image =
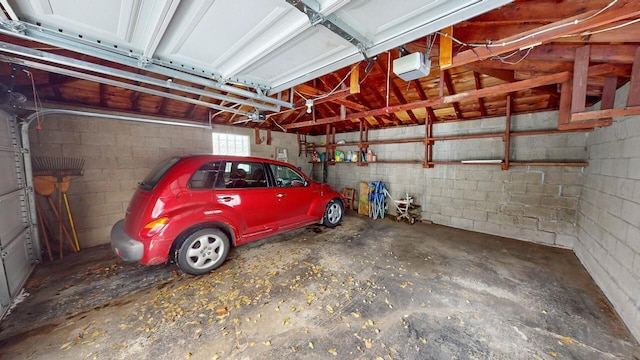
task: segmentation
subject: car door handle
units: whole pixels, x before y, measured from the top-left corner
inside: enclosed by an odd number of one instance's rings
[[[233,197],[227,196],[223,197],[221,197],[217,199],[221,202],[229,202],[233,200]]]
[[[286,194],[282,193],[280,193],[276,195],[278,199],[282,198],[286,196]]]

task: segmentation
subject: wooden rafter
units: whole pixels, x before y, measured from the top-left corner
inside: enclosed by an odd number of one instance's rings
[[[598,10],[591,10],[579,15],[563,19],[541,27],[491,42],[498,46],[487,47],[478,47],[474,49],[463,51],[453,57],[452,62],[452,67],[464,65],[477,61],[505,54],[530,46],[540,43],[548,42],[566,35],[578,33],[615,22],[640,16],[640,4],[634,0],[621,0],[605,11],[598,13]]]
[[[478,90],[482,88],[480,76],[478,72],[474,71],[473,72],[475,87],[475,89]],[[478,102],[479,110],[482,117],[486,116],[486,110],[484,105],[484,101],[482,98],[478,98]]]
[[[446,104],[483,97],[500,93],[508,93],[539,86],[560,83],[568,80],[572,75],[568,72],[561,73],[544,76],[534,79],[525,80],[512,83],[489,87],[478,90],[473,90],[429,100],[419,101],[407,104],[382,108],[369,111],[351,114],[347,115],[347,119],[356,119],[367,116],[374,116],[390,112],[405,111],[421,107],[428,107]],[[319,119],[312,123],[308,122],[303,122],[293,125],[285,126],[285,128],[295,128],[309,126],[319,124],[328,124],[343,121],[341,118],[332,117],[332,118]]]

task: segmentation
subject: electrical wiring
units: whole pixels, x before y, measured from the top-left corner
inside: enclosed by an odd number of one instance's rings
[[[635,23],[640,22],[640,18],[633,20],[611,27],[594,31],[590,31],[576,34],[571,34],[561,36],[563,37],[569,37],[584,36],[588,36],[605,32],[619,29]]]
[[[497,59],[504,63],[512,65],[518,64],[528,56],[533,46],[528,48],[526,53],[517,61],[508,61],[506,60],[521,52],[523,49],[517,50],[508,55],[502,56],[491,53],[491,48],[500,47],[511,45],[526,39],[533,38],[542,34],[568,26],[575,25],[594,18],[613,6],[619,0],[612,0],[610,3],[595,13],[583,19],[577,19],[572,22],[561,24],[526,35],[512,40],[499,43],[493,43],[489,41],[483,44],[477,43],[466,43],[458,39],[451,35],[438,31],[436,34],[450,39],[463,47],[469,47],[474,53],[479,60],[481,60],[480,56],[476,53],[475,48],[485,47],[493,59]],[[584,36],[620,28],[640,21],[640,18],[627,23],[601,30],[588,33],[565,35],[562,37],[577,36]]]
[[[294,93],[295,93],[305,100],[311,100],[313,101],[320,100],[329,96],[336,92],[356,68],[359,68],[359,66],[361,62],[359,62],[357,66],[352,66],[351,70],[346,74],[343,78],[332,90],[325,94],[320,95],[316,97],[310,98],[305,97],[302,93],[295,89],[295,86],[293,89]]]
[[[526,39],[535,37],[551,31],[559,29],[567,26],[576,25],[594,18],[613,6],[619,0],[612,0],[610,3],[595,13],[583,19],[577,19],[572,22],[557,25],[553,27],[541,30],[512,40],[499,43],[494,43],[490,41],[486,43],[466,43],[451,35],[439,31],[435,34],[449,38],[460,45],[473,48],[486,47],[484,48],[495,47],[502,47],[516,43]],[[630,24],[623,24],[616,27],[610,28],[612,30]],[[629,22],[632,23],[640,21],[640,18]],[[564,35],[567,36],[578,36],[583,34],[576,34],[574,35]],[[597,32],[609,30],[610,29],[604,29]]]
[[[515,61],[507,61],[509,58],[521,52],[521,50],[517,50],[510,54],[506,56],[493,55],[491,52],[490,48],[487,48],[488,52],[492,55],[492,59],[496,59],[501,61],[503,63],[511,65],[515,65],[523,61],[530,53],[533,47],[529,47],[524,55],[519,59]]]
[[[583,19],[577,19],[572,22],[564,23],[523,36],[519,38],[504,42],[495,44],[491,43],[483,44],[467,44],[468,46],[477,47],[501,47],[514,44],[523,40],[536,37],[543,34],[547,32],[553,31],[567,26],[576,25],[594,18],[610,8],[619,1],[617,0],[613,0],[607,5],[592,15]]]

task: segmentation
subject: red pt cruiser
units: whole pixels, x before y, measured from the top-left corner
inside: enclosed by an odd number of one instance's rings
[[[231,246],[236,246],[289,230],[317,223],[332,227],[338,225],[343,216],[344,202],[343,196],[326,184],[315,183],[290,164],[263,158],[203,155],[169,158],[157,166],[139,185],[129,204],[125,217],[114,225],[111,231],[111,245],[115,253],[124,260],[151,265],[164,263],[173,258],[180,268],[187,273],[197,275],[209,272],[223,264]]]

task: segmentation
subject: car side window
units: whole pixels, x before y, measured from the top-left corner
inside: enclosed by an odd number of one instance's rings
[[[268,187],[268,183],[263,163],[255,162],[234,161],[226,163],[224,176],[225,182],[227,188],[263,188]]]
[[[221,162],[212,162],[202,165],[200,168],[194,172],[188,182],[189,188],[196,190],[209,190],[214,188],[224,188],[224,178],[222,172],[220,171],[221,167]]]
[[[303,176],[296,171],[286,166],[270,164],[271,170],[276,180],[276,187],[301,187],[308,186],[308,184]]]

